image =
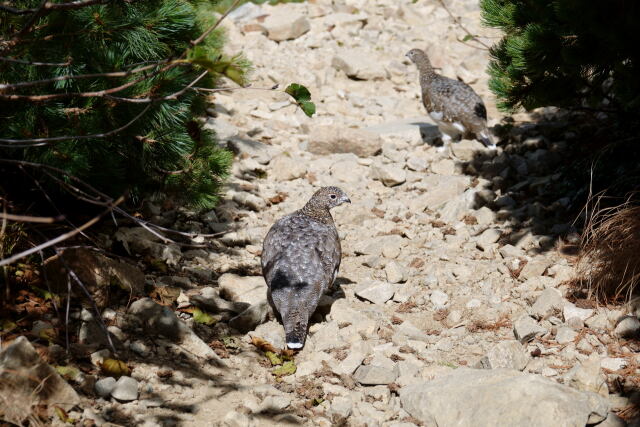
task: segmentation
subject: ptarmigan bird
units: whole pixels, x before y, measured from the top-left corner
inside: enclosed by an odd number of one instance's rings
[[[337,275],[341,259],[341,248],[339,236],[329,210],[344,203],[350,203],[348,196],[338,187],[323,187],[316,192],[303,208],[279,219],[270,229],[264,241],[261,259],[263,275],[268,287],[267,293],[269,302],[281,318],[285,330],[286,344],[289,349],[301,349],[305,344],[308,322],[315,310],[321,297],[333,283]]]
[[[444,150],[452,139],[457,139],[459,135],[466,138],[475,137],[492,150],[496,147],[487,126],[487,115],[486,108],[482,100],[469,85],[463,82],[445,77],[435,72],[426,53],[419,49],[412,49],[406,55],[417,67],[419,72],[423,103],[430,116],[436,123],[443,136],[443,145],[442,150]]]

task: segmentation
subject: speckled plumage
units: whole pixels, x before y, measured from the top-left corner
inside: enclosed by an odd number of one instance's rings
[[[440,130],[447,139],[452,139],[460,135],[466,138],[475,137],[489,147],[495,147],[492,137],[487,127],[487,113],[486,108],[482,100],[469,85],[463,82],[445,77],[435,72],[425,52],[419,49],[412,49],[406,55],[417,67],[420,74],[420,81],[423,103],[431,118],[437,123]]]
[[[281,218],[272,226],[264,240],[261,260],[263,275],[268,287],[268,299],[275,311],[279,313],[285,330],[287,346],[294,349],[302,348],[305,342],[309,318],[314,312],[322,295],[329,289],[337,275],[341,259],[341,248],[337,230],[329,209],[351,200],[338,187],[324,187],[317,191],[303,208]]]

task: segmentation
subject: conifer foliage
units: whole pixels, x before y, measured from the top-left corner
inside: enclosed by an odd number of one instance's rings
[[[545,106],[592,108],[622,112],[637,112],[640,107],[640,59],[640,34],[637,30],[637,23],[640,18],[640,7],[636,3],[622,0],[600,1],[565,0],[480,0],[485,25],[503,30],[505,37],[491,49],[492,61],[489,68],[491,90],[499,97],[499,106],[506,111],[521,107],[528,109]]]
[[[209,31],[204,38],[199,37],[214,25],[220,16],[214,13],[215,2],[189,0],[78,0],[72,2],[21,0],[0,5],[0,88],[0,158],[36,162],[62,169],[115,198],[127,192],[134,201],[161,192],[180,194],[190,206],[209,207],[215,202],[216,191],[230,164],[231,155],[217,145],[212,134],[203,128],[197,117],[204,114],[205,104],[202,93],[196,88],[213,88],[222,75],[242,84],[249,64],[240,57],[227,57],[222,53],[223,35],[219,30]]]

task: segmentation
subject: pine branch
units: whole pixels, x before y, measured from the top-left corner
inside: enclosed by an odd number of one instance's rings
[[[84,74],[59,76],[54,78],[23,82],[12,84],[0,84],[0,90],[7,90],[16,89],[44,84],[70,80],[106,77],[126,77],[151,69],[157,65],[153,64],[154,65],[149,65],[128,71],[100,73]],[[70,64],[50,64],[52,65],[65,66]]]
[[[69,66],[71,62],[61,63],[36,62],[35,62],[6,57],[0,57],[0,61],[7,62],[17,63],[26,65],[35,66],[45,66],[62,67]]]
[[[129,127],[142,117],[149,109],[153,104],[149,104],[136,116],[126,124],[120,127],[104,133],[98,133],[90,135],[61,136],[57,137],[45,138],[19,139],[12,139],[0,138],[0,142],[2,142],[11,145],[3,145],[3,147],[16,148],[32,147],[39,146],[48,145],[49,143],[69,140],[78,139],[92,139],[105,138],[121,132]]]

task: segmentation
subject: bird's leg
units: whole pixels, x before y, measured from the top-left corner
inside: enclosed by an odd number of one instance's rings
[[[492,151],[497,149],[496,143],[494,142],[492,137],[487,128],[478,135],[478,139],[485,144],[485,145],[488,149]]]
[[[445,133],[442,133],[442,146],[438,147],[436,151],[439,152],[443,152],[447,151],[450,147],[450,144],[452,140],[451,136]]]

